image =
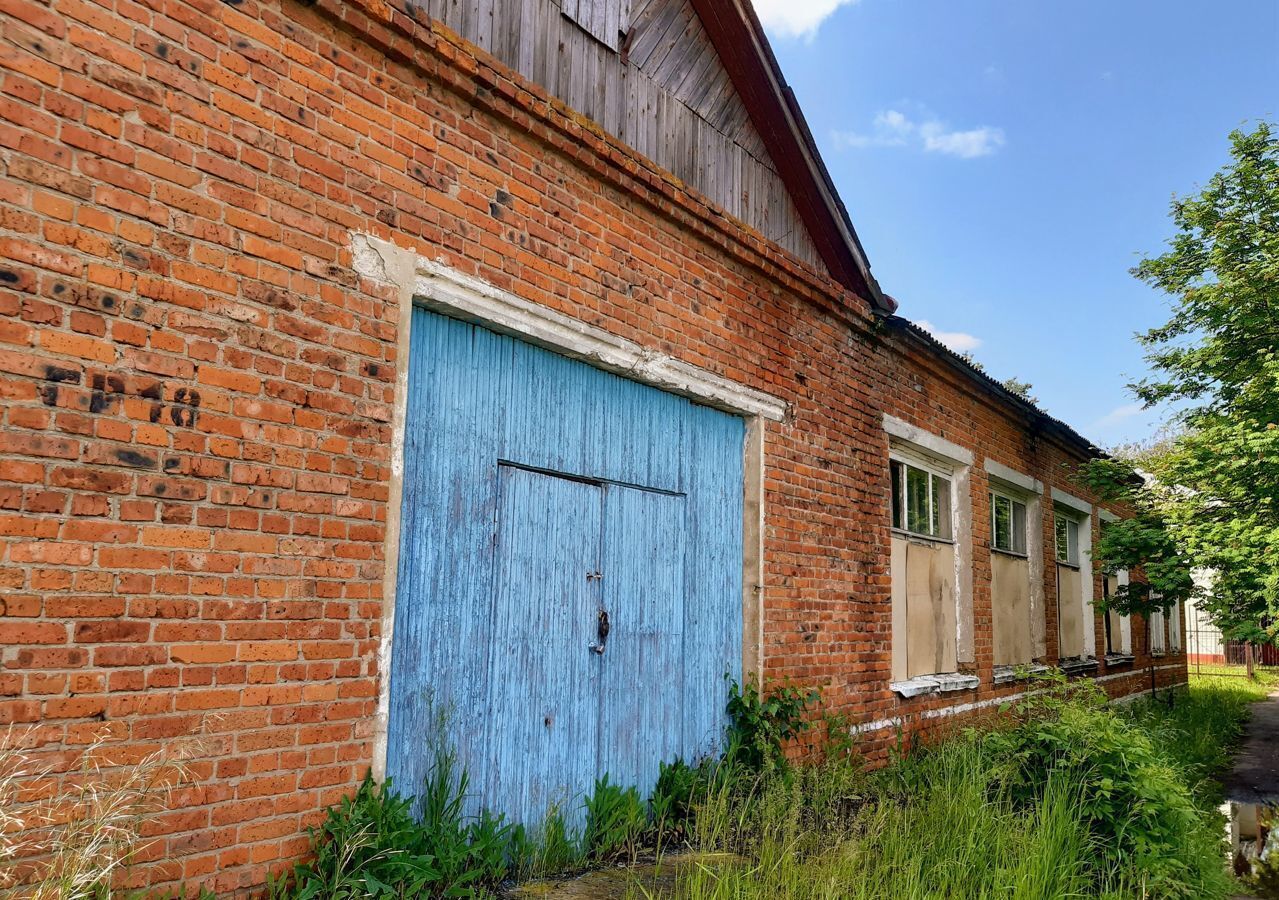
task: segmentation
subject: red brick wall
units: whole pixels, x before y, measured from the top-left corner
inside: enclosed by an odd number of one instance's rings
[[[481,55],[373,0],[316,4],[163,0],[8,0],[0,6],[0,397],[0,722],[16,722],[62,764],[103,731],[134,755],[197,731],[207,738],[192,781],[146,829],[154,841],[130,877],[137,884],[206,880],[222,892],[255,885],[303,849],[302,828],[369,768],[373,741],[398,311],[393,293],[352,274],[351,235],[372,233],[635,341],[783,397],[793,416],[766,431],[767,673],[826,686],[829,703],[866,722],[903,709],[884,687],[889,660],[884,408],[961,443],[990,422],[1002,445],[988,453],[1019,469],[1020,435],[959,384],[896,396],[902,358],[876,329],[863,303],[783,255]]]
[[[1043,483],[1043,584],[1046,656],[1043,661],[1052,664],[1057,660],[1057,592],[1051,494],[1055,487],[1097,506],[1098,500],[1071,476],[1077,466],[1088,457],[1088,449],[1008,400],[945,354],[899,328],[888,328],[877,358],[881,366],[876,381],[883,391],[884,411],[973,452],[971,479],[974,644],[975,666],[960,666],[981,678],[979,690],[904,699],[888,690],[885,677],[866,680],[860,690],[854,689],[856,709],[864,710],[863,721],[893,721],[895,725],[867,738],[864,748],[873,755],[897,743],[896,723],[900,721],[906,731],[930,729],[950,719],[938,712],[959,705],[994,706],[998,699],[1027,690],[1025,682],[994,686],[991,617],[989,480],[983,465],[987,457]],[[1149,664],[1154,663],[1159,686],[1186,682],[1184,653],[1150,657],[1144,621],[1134,616],[1132,623],[1132,663],[1106,667],[1104,624],[1099,615],[1093,621],[1099,667],[1095,675],[1111,696],[1118,697],[1149,688]],[[891,608],[880,604],[870,613],[873,632],[887,634],[891,628]],[[885,468],[889,442],[885,434],[876,452]],[[885,643],[878,671],[888,671],[890,647]],[[1098,538],[1100,522],[1097,512],[1090,518],[1094,546]],[[1102,597],[1101,578],[1094,575],[1093,598]],[[1121,516],[1126,509],[1115,505],[1107,510]],[[882,520],[889,516],[886,497]],[[886,481],[886,469],[878,477]]]

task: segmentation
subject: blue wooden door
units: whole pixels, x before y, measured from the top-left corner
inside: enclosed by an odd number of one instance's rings
[[[684,697],[685,568],[684,564],[686,496],[611,486],[606,497],[601,585],[602,605],[610,619],[610,635],[604,652],[599,654],[602,667],[598,775],[609,775],[611,782],[647,786],[656,781],[660,762],[678,757],[683,749],[683,705],[671,699]]]
[[[502,811],[519,821],[538,821],[552,805],[572,807],[571,788],[595,778],[600,709],[590,701],[600,690],[599,656],[588,650],[598,631],[600,546],[603,494],[601,486],[507,466],[499,467],[500,497],[497,528],[497,560],[488,671],[494,689],[490,691],[487,746],[492,754],[483,796],[502,803]]]
[[[415,309],[412,326],[400,552],[390,678],[387,771],[401,792],[416,793],[442,741],[454,748],[470,776],[469,811],[483,807],[535,824],[554,803],[576,821],[582,798],[606,772],[614,783],[651,789],[660,762],[712,752],[723,732],[724,675],[741,676],[742,420],[470,324]]]

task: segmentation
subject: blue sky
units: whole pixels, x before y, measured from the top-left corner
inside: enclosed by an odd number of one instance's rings
[[[1228,132],[1259,118],[1279,119],[1279,0],[754,0],[787,78],[795,90],[883,288],[900,301],[902,314],[924,323],[956,349],[969,350],[997,379],[1015,375],[1032,383],[1043,406],[1103,446],[1143,438],[1155,431],[1163,413],[1139,411],[1124,385],[1146,371],[1131,335],[1166,320],[1166,300],[1127,274],[1142,253],[1158,253],[1173,230],[1167,212],[1172,195],[1191,193],[1227,161]]]

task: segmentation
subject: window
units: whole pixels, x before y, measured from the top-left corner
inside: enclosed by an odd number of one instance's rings
[[[1161,656],[1166,654],[1166,642],[1167,628],[1165,616],[1161,609],[1152,609],[1148,620],[1149,648],[1150,655]],[[1150,596],[1152,603],[1157,602],[1160,598],[1158,594],[1152,591]]]
[[[892,527],[911,534],[941,540],[950,540],[952,536],[951,517],[951,482],[949,478],[938,473],[894,458],[890,463],[892,486]]]
[[[968,533],[956,530],[962,516],[971,515],[970,492],[957,490],[971,462],[971,452],[886,416],[885,429],[889,434],[888,480],[891,486],[891,533],[890,570],[892,603],[891,682],[903,697],[942,689],[934,677],[944,675],[965,687],[974,677],[957,675],[961,659],[959,616],[972,613],[962,606],[962,572],[971,565],[971,546]]]
[[[1027,535],[1026,524],[1026,505],[1022,502],[1001,494],[990,492],[991,510],[991,545],[994,550],[1025,556]]]
[[[1092,572],[1085,571],[1084,564],[1089,538],[1090,518],[1087,513],[1076,513],[1073,506],[1065,509],[1059,503],[1054,512],[1054,535],[1057,583],[1058,641],[1058,661],[1075,661],[1080,663],[1093,657],[1095,653],[1092,600],[1093,582]]]
[[[1079,521],[1057,512],[1055,517],[1056,555],[1056,562],[1076,567],[1080,565],[1079,542]]]
[[[1103,621],[1107,656],[1128,655],[1130,651],[1130,620],[1115,610],[1108,608]],[[1117,598],[1121,586],[1127,583],[1127,572],[1104,574],[1102,581],[1103,597],[1107,604]]]

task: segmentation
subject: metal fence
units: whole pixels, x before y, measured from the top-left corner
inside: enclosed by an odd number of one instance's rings
[[[1187,659],[1190,670],[1199,674],[1225,675],[1245,677],[1248,672],[1250,651],[1252,656],[1251,664],[1254,669],[1279,669],[1279,647],[1272,645],[1248,645],[1243,642],[1226,640],[1219,629],[1211,622],[1206,613],[1191,605],[1186,608],[1186,643]]]

